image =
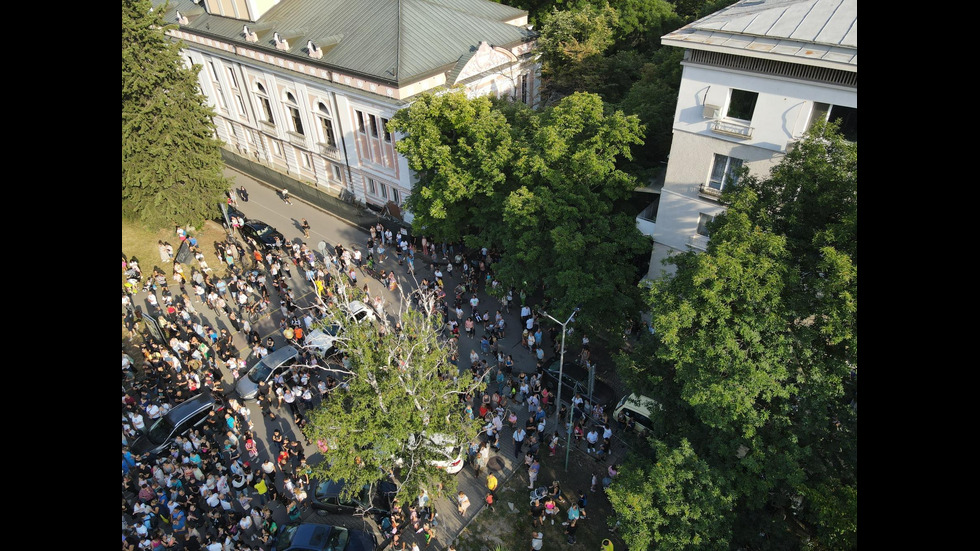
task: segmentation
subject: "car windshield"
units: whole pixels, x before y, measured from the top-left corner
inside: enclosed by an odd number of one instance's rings
[[[331,530],[325,547],[324,548],[325,551],[342,551],[346,548],[349,537],[349,533],[347,529],[339,526],[334,526]]]
[[[299,526],[300,525],[293,525],[281,527],[277,538],[276,545],[277,549],[284,549],[288,548]]]
[[[253,224],[253,228],[258,236],[263,238],[267,236],[272,233],[273,233],[273,229],[269,226],[264,224],[258,223]]]
[[[251,381],[255,383],[259,383],[268,379],[272,371],[272,368],[264,362],[260,362],[249,372],[248,376]]]
[[[147,432],[147,438],[153,443],[158,445],[164,443],[171,435],[174,429],[173,425],[166,416],[161,416],[150,428]]]
[[[329,324],[321,329],[325,334],[336,337],[340,330],[341,326],[337,324]]]

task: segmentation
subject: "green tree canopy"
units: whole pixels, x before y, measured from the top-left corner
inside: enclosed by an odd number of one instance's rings
[[[718,474],[703,460],[699,459],[688,441],[682,439],[678,447],[671,449],[662,441],[653,441],[654,457],[633,455],[607,490],[607,494],[620,522],[622,535],[629,549],[638,550],[655,549],[672,550],[703,549],[727,550],[732,530],[734,498],[723,489],[725,485]]]
[[[486,385],[484,381],[474,381],[469,371],[460,372],[450,360],[451,345],[442,338],[439,313],[428,308],[418,310],[403,304],[398,316],[401,328],[397,331],[389,324],[353,323],[344,312],[349,299],[348,292],[342,289],[323,323],[342,324],[340,347],[348,356],[349,365],[333,367],[345,384],[309,414],[309,423],[304,429],[305,435],[320,446],[324,459],[313,468],[318,478],[346,481],[345,492],[355,492],[364,485],[376,483],[393,473],[406,503],[425,489],[435,496],[440,490],[454,492],[456,479],[433,465],[432,461],[456,458],[439,446],[424,444],[429,439],[447,437],[461,446],[476,436],[479,426],[463,416],[462,396]]]
[[[212,120],[214,114],[200,92],[197,76],[200,67],[186,68],[180,56],[180,47],[163,34],[168,27],[162,19],[165,8],[152,9],[150,0],[124,0],[122,6],[122,198],[123,216],[136,218],[149,227],[161,228],[169,225],[198,224],[218,214],[218,204],[229,184],[222,174],[223,166],[220,155],[220,142],[215,138]]]
[[[486,225],[486,213],[480,208],[506,178],[505,170],[514,155],[508,124],[502,114],[492,109],[490,100],[485,97],[469,99],[461,88],[444,94],[423,94],[413,104],[412,108],[400,110],[389,122],[389,129],[407,134],[406,138],[398,140],[395,147],[408,161],[418,178],[405,205],[416,217],[414,223],[438,240],[457,240],[471,227]]]

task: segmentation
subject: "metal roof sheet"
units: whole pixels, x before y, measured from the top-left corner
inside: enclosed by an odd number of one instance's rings
[[[731,54],[764,57],[790,62],[817,65],[852,71],[857,71],[857,0],[744,0],[700,19],[662,37],[662,44],[695,49],[707,49]]]
[[[497,46],[513,45],[532,38],[533,31],[504,22],[526,16],[527,12],[485,0],[282,0],[253,22],[204,13],[190,18],[189,23],[181,26],[182,30],[215,36],[250,47],[276,51],[273,35],[277,31],[289,44],[288,53],[300,56],[306,63],[325,66],[400,85],[425,77],[450,67],[484,41]],[[175,9],[186,15],[197,6],[190,0],[171,0],[166,22],[176,21]],[[306,49],[309,40],[322,49],[323,55],[319,60],[309,58]],[[243,24],[258,35],[258,42],[246,43],[243,33]],[[154,0],[155,5],[161,5],[163,0]]]

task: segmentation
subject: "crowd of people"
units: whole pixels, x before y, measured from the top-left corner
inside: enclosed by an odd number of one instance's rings
[[[307,421],[305,413],[344,385],[335,378],[317,376],[317,357],[301,347],[312,326],[327,314],[326,306],[345,287],[383,313],[384,298],[357,284],[358,271],[374,276],[392,292],[399,286],[394,263],[412,275],[418,251],[431,258],[432,279],[423,278],[419,285],[444,323],[451,350],[459,351],[460,324],[471,339],[477,339],[477,327],[483,327],[479,350],[470,353],[470,367],[475,377],[486,377],[488,390],[462,399],[462,415],[486,422],[480,438],[471,445],[466,458],[478,476],[486,469],[490,450],[500,450],[499,435],[506,425],[512,432],[517,461],[526,447],[525,466],[533,489],[543,448],[555,456],[564,432],[546,431],[546,420],[554,405],[554,396],[542,383],[544,352],[542,329],[522,290],[501,292],[491,270],[496,257],[484,247],[468,258],[462,249],[443,242],[440,247],[423,237],[419,243],[380,225],[372,228],[363,250],[336,245],[321,261],[304,242],[274,243],[268,247],[229,235],[227,240],[215,243],[214,253],[225,268],[220,278],[208,264],[196,238],[180,227],[175,233],[194,261],[176,262],[173,245],[159,242],[161,264],[172,268],[170,275],[156,267],[145,277],[139,259],[123,255],[123,315],[130,342],[143,335],[138,361],[123,352],[122,422],[123,426],[123,549],[201,549],[226,551],[269,548],[279,528],[271,513],[278,502],[290,521],[298,520],[312,493],[303,444],[275,430],[267,443],[256,438],[248,406],[226,398],[225,373],[233,382],[244,376],[247,363],[239,345],[245,345],[256,360],[276,350],[278,341],[296,346],[303,356],[292,368],[260,383],[256,399],[263,417],[275,422],[285,409],[300,430]],[[203,425],[178,438],[159,456],[135,456],[127,447],[173,407],[199,392],[210,392],[220,400]],[[405,506],[396,503],[385,533],[394,549],[418,548],[417,538],[405,538],[405,532],[419,534],[429,545],[435,537],[433,508],[424,495]],[[606,413],[576,395],[572,402],[572,424],[576,442],[586,441],[588,453],[600,458],[608,455],[611,433]],[[521,344],[536,360],[536,373],[522,373],[500,344],[508,332],[504,315],[519,304],[521,309]],[[278,338],[263,339],[251,322],[278,309]],[[170,338],[165,344],[147,337],[146,316]],[[298,296],[312,291],[320,299],[300,306]],[[477,297],[481,291],[500,300],[491,308]],[[493,488],[478,499],[492,508],[496,478]],[[527,408],[527,423],[518,423],[519,408]],[[447,295],[447,282],[455,273],[458,282]],[[146,312],[135,297],[144,292]],[[560,406],[559,418],[567,419],[566,405]],[[218,319],[226,319],[228,327],[219,327]],[[568,522],[574,538],[575,519]],[[588,343],[583,341],[587,361]]]

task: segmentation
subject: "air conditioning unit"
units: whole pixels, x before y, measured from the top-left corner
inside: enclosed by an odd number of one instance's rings
[[[703,105],[703,118],[708,119],[714,119],[719,118],[720,114],[720,106],[708,104]]]

